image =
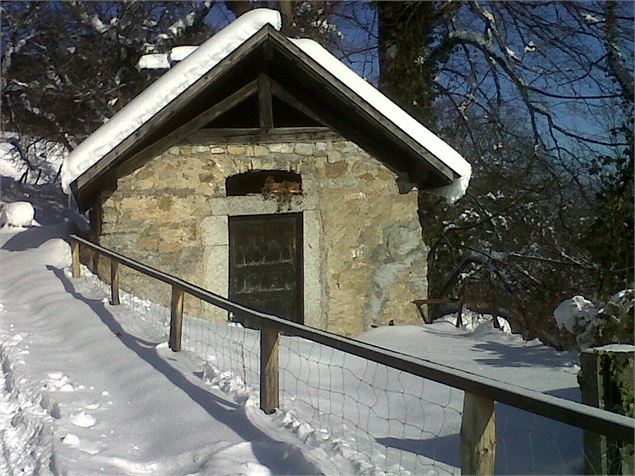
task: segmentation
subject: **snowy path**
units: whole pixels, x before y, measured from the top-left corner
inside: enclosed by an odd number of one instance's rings
[[[25,361],[21,358],[28,354],[28,350],[18,350],[22,339],[22,335],[2,332],[0,350],[0,474],[4,475],[25,474],[50,474],[48,466],[51,456],[51,444],[52,434],[50,430],[51,415],[45,409],[41,399],[21,390],[20,385],[24,382],[16,382],[14,368],[18,366],[25,366]],[[0,303],[0,316],[4,313]]]
[[[34,450],[43,466],[64,474],[209,474],[245,472],[250,474],[315,473],[321,471],[298,447],[277,440],[255,425],[249,414],[253,409],[248,405],[239,405],[204,384],[201,378],[203,363],[187,353],[172,354],[159,339],[152,339],[153,330],[132,319],[116,319],[118,313],[127,312],[124,306],[116,310],[103,301],[101,290],[85,285],[78,294],[72,282],[57,268],[66,258],[59,254],[66,249],[61,242],[54,240],[39,246],[43,240],[57,234],[62,229],[44,227],[15,234],[0,231],[2,274],[0,281],[2,316],[0,323],[3,340],[3,378],[16,383],[7,385],[0,399],[0,428],[5,458],[2,474],[18,473],[22,468],[29,474],[38,462],[27,461]],[[9,354],[20,357],[14,364],[9,362]],[[38,423],[38,429],[29,424],[31,420]]]

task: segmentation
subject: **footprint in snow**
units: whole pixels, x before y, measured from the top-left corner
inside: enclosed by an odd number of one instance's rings
[[[49,387],[51,391],[70,392],[74,392],[75,388],[70,382],[68,376],[67,376],[60,372],[48,372],[49,382],[48,388]]]
[[[96,419],[92,416],[82,411],[78,413],[71,416],[70,419],[72,424],[79,427],[86,428],[93,427],[96,423]]]
[[[62,438],[62,442],[66,445],[73,447],[79,446],[80,442],[80,438],[73,434],[68,433],[70,434],[68,434]]]
[[[68,434],[62,438],[62,442],[66,445],[71,447],[76,448],[85,453],[92,455],[98,454],[101,450],[98,443],[84,442],[81,441],[80,438],[73,434]]]

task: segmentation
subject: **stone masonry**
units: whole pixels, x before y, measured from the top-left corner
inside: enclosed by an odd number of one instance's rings
[[[304,277],[305,323],[345,335],[358,335],[373,324],[386,325],[391,319],[397,324],[421,323],[421,319],[411,300],[427,296],[426,266],[427,250],[422,241],[417,212],[417,193],[400,194],[396,182],[397,175],[352,143],[342,139],[250,144],[191,143],[175,146],[133,170],[120,170],[116,191],[102,196],[91,214],[91,233],[104,246],[220,294],[227,295],[228,277],[227,216],[291,211],[304,213]],[[303,194],[286,203],[260,195],[226,197],[225,182],[227,177],[252,170],[287,170],[302,174]],[[168,306],[170,298],[170,288],[122,267],[120,281],[123,290]],[[194,298],[186,297],[185,312],[207,318],[226,318],[226,314],[203,306]],[[104,280],[110,279],[106,262],[97,267]]]

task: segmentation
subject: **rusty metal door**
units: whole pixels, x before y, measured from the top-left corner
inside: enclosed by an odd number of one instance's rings
[[[302,233],[302,213],[283,214],[229,217],[229,276],[230,280],[229,293],[230,299],[251,308],[291,320],[303,324],[303,256]],[[239,320],[250,327],[255,325],[237,316]]]

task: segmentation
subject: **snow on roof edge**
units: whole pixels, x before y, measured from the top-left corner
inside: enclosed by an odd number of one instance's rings
[[[278,31],[281,27],[281,17],[279,11],[267,9],[256,9],[242,15],[209,39],[188,56],[164,74],[82,142],[68,155],[63,164],[61,177],[64,193],[69,193],[71,183],[102,158],[206,73],[267,24],[271,25]]]
[[[465,194],[471,177],[472,167],[461,155],[448,144],[420,123],[368,82],[334,56],[318,43],[310,39],[289,39],[292,42],[318,63],[361,97],[369,104],[441,161],[459,176],[449,185],[429,190],[431,192],[443,196],[449,204],[453,204]]]

